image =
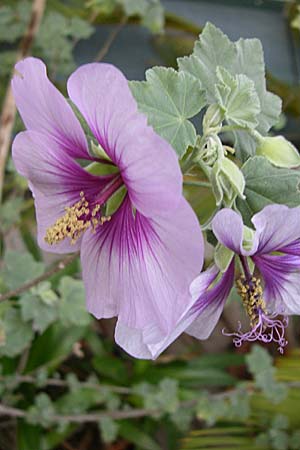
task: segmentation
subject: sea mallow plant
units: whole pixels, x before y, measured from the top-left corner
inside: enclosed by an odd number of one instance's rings
[[[109,64],[95,63],[81,66],[68,78],[67,89],[70,101],[65,99],[48,79],[44,63],[32,57],[18,63],[12,85],[17,106],[27,130],[19,133],[13,142],[13,157],[17,170],[27,178],[35,199],[39,244],[46,251],[66,253],[80,250],[88,310],[98,318],[117,317],[115,339],[129,354],[142,358],[156,358],[183,330],[203,340],[210,335],[220,316],[235,283],[250,322],[250,331],[244,332],[240,324],[235,332],[224,331],[224,335],[231,335],[237,347],[247,341],[275,342],[281,353],[286,345],[285,331],[289,315],[300,313],[300,215],[299,211],[300,157],[297,149],[284,136],[274,136],[268,132],[278,122],[281,111],[281,99],[267,90],[262,46],[258,39],[241,39],[233,43],[218,29],[208,22],[197,40],[191,55],[177,59],[178,68],[154,67],[146,71],[145,81],[128,81],[118,69]],[[215,247],[206,260],[207,270],[202,272],[204,245],[199,220],[207,241]]]
[[[182,195],[182,176],[176,155],[170,145],[147,125],[147,117],[140,113],[123,74],[112,65],[98,63],[82,66],[72,74],[68,81],[68,94],[86,121],[97,143],[93,142],[90,151],[82,128],[70,105],[47,78],[45,64],[36,58],[27,58],[17,64],[12,86],[17,106],[27,130],[19,133],[13,143],[13,157],[17,170],[29,180],[29,185],[35,199],[39,244],[44,250],[59,253],[81,251],[82,271],[85,285],[88,310],[98,318],[118,316],[115,340],[132,355],[141,356],[141,347],[149,358],[153,356],[147,349],[167,336],[191,303],[189,285],[201,269],[203,260],[203,239],[196,215]],[[95,174],[103,165],[111,169],[104,175]],[[114,211],[108,214],[108,205]]]

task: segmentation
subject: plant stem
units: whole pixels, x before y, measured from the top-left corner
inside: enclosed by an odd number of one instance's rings
[[[0,202],[2,197],[2,192],[4,181],[5,166],[7,157],[9,150],[16,112],[16,107],[11,87],[10,80],[7,88],[2,110],[0,121]],[[17,57],[17,61],[27,56],[37,33],[43,16],[46,3],[46,0],[34,0],[32,3],[32,8],[30,20],[26,31],[21,42],[19,51]]]
[[[66,422],[71,423],[89,423],[98,422],[102,419],[108,417],[117,420],[134,418],[138,418],[156,415],[162,413],[162,411],[158,409],[133,409],[129,410],[106,411],[74,415],[64,415],[54,414],[51,418],[54,423],[62,423]],[[13,417],[26,419],[27,413],[26,411],[16,408],[0,404],[0,416],[9,416]],[[193,406],[197,403],[193,400],[191,401],[183,402],[180,406],[181,408],[185,408]]]
[[[112,30],[104,44],[99,52],[96,56],[94,60],[95,62],[99,62],[103,60],[104,56],[105,57],[114,41],[127,22],[128,18],[124,16],[118,25]]]
[[[71,263],[78,257],[78,253],[68,256],[61,260],[57,263],[51,268],[43,274],[41,276],[37,277],[22,285],[18,288],[5,293],[0,295],[0,302],[4,301],[8,299],[19,295],[35,286],[41,282],[47,279],[64,269],[67,265]]]

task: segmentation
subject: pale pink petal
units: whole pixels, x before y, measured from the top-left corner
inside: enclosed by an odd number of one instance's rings
[[[46,67],[42,61],[36,58],[29,57],[17,63],[15,67],[16,71],[12,81],[12,88],[17,107],[25,125],[28,130],[37,131],[55,140],[60,145],[60,150],[67,153],[74,158],[80,158],[91,159],[88,153],[87,142],[80,124],[70,106],[62,95],[49,80],[47,77]]]
[[[147,120],[145,116],[137,111],[137,105],[129,88],[127,80],[121,72],[112,65],[101,63],[93,63],[78,68],[71,76],[68,81],[68,94],[83,115],[92,131],[101,145],[120,170],[124,181],[128,189],[130,199],[134,206],[145,216],[150,217],[155,214],[160,214],[161,210],[168,210],[176,208],[180,200],[182,187],[182,177],[177,158],[175,152],[167,142],[155,133],[151,127],[147,126]]]
[[[183,198],[177,210],[167,215],[149,219],[136,212],[134,216],[128,196],[109,222],[98,228],[96,235],[86,232],[82,245],[82,257],[83,277],[85,284],[88,310],[98,318],[118,315],[118,325],[116,331],[116,342],[134,356],[141,357],[142,349],[138,350],[138,346],[156,344],[170,334],[192,301],[189,291],[189,285],[201,269],[203,261],[203,239],[197,219],[187,202]],[[126,334],[130,328],[132,334]]]
[[[57,219],[65,214],[65,207],[71,206],[80,199],[80,192],[83,191],[89,197],[93,197],[101,188],[105,186],[108,180],[97,177],[88,173],[82,168],[66,154],[62,152],[60,146],[54,139],[34,131],[26,131],[18,134],[13,142],[12,151],[13,159],[18,172],[29,180],[29,186],[35,199],[35,203],[38,229],[38,244],[45,250],[50,252],[59,253],[72,252],[78,249],[80,245],[80,239],[75,245],[71,245],[67,239],[58,244],[50,246],[44,240],[47,228],[54,224]]]
[[[275,204],[266,206],[263,210],[253,216],[252,221],[255,226],[259,240],[259,245],[257,251],[258,254],[266,254],[275,251],[292,243],[300,238],[300,207],[290,208],[284,205],[279,205]]]

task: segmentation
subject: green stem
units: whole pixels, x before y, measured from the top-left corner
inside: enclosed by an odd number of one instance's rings
[[[212,183],[204,181],[199,181],[187,180],[189,181],[184,181],[183,184],[189,186],[194,186],[210,188]]]

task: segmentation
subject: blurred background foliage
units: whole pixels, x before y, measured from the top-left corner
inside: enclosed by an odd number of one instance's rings
[[[6,163],[2,203],[0,209],[0,358],[0,450],[127,450],[225,449],[230,450],[300,450],[300,362],[298,320],[290,324],[289,331],[289,348],[285,355],[274,359],[264,348],[255,346],[234,350],[230,340],[220,333],[221,328],[234,326],[240,314],[239,302],[229,304],[216,331],[208,341],[200,343],[185,335],[155,362],[133,360],[115,345],[113,339],[113,320],[96,321],[85,311],[83,286],[80,277],[80,267],[77,255],[59,260],[37,248],[33,201],[25,180],[16,173],[10,157]],[[155,64],[175,65],[176,57],[191,53],[195,40],[206,20],[199,15],[193,22],[170,8],[170,1],[161,3],[157,0],[48,0],[39,29],[31,44],[30,53],[46,61],[50,78],[65,94],[65,80],[75,67],[83,62],[104,60],[117,63],[127,74],[138,73]],[[285,111],[280,127],[296,145],[300,143],[299,125],[300,111],[300,7],[297,1],[244,1],[245,14],[252,9],[269,13],[277,12],[286,25],[292,51],[290,55],[294,72],[287,81],[268,71],[268,88],[282,97]],[[4,105],[10,77],[32,17],[32,1],[2,0],[0,7],[0,103]],[[186,179],[185,193],[204,223],[214,207],[214,199],[207,187],[193,184]],[[234,5],[241,2],[209,2],[179,0],[172,2],[188,9],[193,4]],[[23,127],[18,116],[14,123],[14,134]],[[279,32],[274,31],[277,41],[271,44],[275,47],[282,37]],[[134,56],[141,64],[134,68]],[[137,44],[142,35],[142,47]]]

